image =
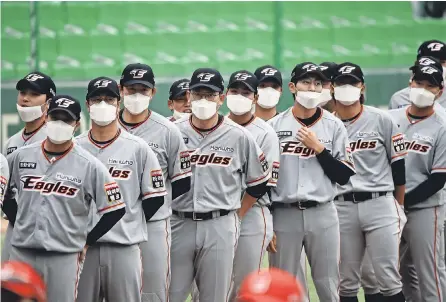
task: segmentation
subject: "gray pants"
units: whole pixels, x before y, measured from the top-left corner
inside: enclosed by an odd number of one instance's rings
[[[228,215],[208,220],[200,221],[194,221],[190,219],[183,219],[173,215],[171,219],[172,227],[172,247],[171,251],[172,277],[169,294],[169,302],[184,302],[189,294],[194,278],[196,282],[200,296],[200,302],[226,302],[229,296],[232,274],[233,262],[240,230],[240,222],[235,212],[228,213]]]
[[[339,229],[339,222],[336,209],[334,204],[331,202],[317,207],[304,210],[300,210],[296,208],[276,208],[273,212],[273,225],[277,240],[277,253],[270,255],[271,262],[271,266],[287,271],[297,277],[301,265],[300,261],[301,257],[302,246],[304,246],[309,262],[312,276],[320,302],[335,302],[339,301],[338,287],[339,287],[339,250],[340,246]]]
[[[39,251],[32,249],[16,248],[18,247],[11,246],[10,253],[10,260],[14,260],[24,262],[29,264],[38,272],[42,275],[47,287],[47,300],[50,302],[72,302],[76,301],[78,290],[78,284],[83,265],[81,258],[81,253],[62,253]]]
[[[380,293],[379,285],[373,268],[372,261],[368,252],[366,248],[364,255],[364,256],[361,267],[361,285],[366,295],[371,295]]]
[[[359,203],[355,203],[348,201],[336,201],[340,224],[341,249],[340,282],[340,296],[353,297],[357,296],[360,286],[360,276],[361,266],[366,248],[371,260],[380,291],[385,296],[392,296],[402,291],[402,286],[401,277],[399,273],[399,252],[400,234],[402,230],[404,220],[400,216],[399,206],[392,195],[386,195]]]
[[[402,249],[401,272],[403,275],[403,280],[408,280],[407,294],[411,297],[411,301],[416,302],[420,301],[427,302],[436,301],[446,301],[446,274],[444,258],[444,223],[446,207],[443,205],[434,207],[412,211],[407,214],[408,220],[403,232]],[[418,280],[419,293],[416,287],[414,280],[412,283],[411,271],[405,270],[405,264],[413,264]]]
[[[78,301],[87,302],[100,302],[104,299],[108,302],[141,302],[142,278],[142,262],[140,249],[138,244],[128,246],[103,243],[97,243],[93,246],[88,248],[84,264],[84,268],[80,278],[78,290]]]
[[[8,225],[4,239],[1,254],[1,261],[3,262],[9,260],[11,245],[10,243],[13,231],[13,228],[10,222]]]
[[[143,281],[142,302],[168,302],[168,297],[171,274],[170,254],[171,244],[171,232],[170,217],[164,220],[147,222],[148,241],[140,243],[140,246],[142,254],[143,268]]]
[[[307,279],[307,264],[306,266],[307,259],[305,251],[302,246],[302,249],[300,263],[300,268],[297,276],[301,282],[302,288],[304,289],[305,295],[305,296],[302,302],[309,302],[309,291]]]

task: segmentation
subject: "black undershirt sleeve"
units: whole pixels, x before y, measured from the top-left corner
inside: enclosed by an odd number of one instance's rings
[[[189,176],[184,178],[183,178],[174,182],[173,181],[171,185],[172,187],[172,200],[173,200],[182,195],[186,193],[190,190],[191,186],[191,177]]]
[[[403,159],[399,159],[391,164],[392,175],[395,187],[396,186],[400,186],[405,185],[406,181],[405,170],[405,160]]]
[[[247,193],[251,196],[258,199],[262,197],[268,191],[268,187],[267,186],[268,180],[266,181],[261,183],[254,186],[249,187],[246,189],[246,193]]]
[[[2,206],[2,210],[7,217],[10,224],[11,223],[13,227],[14,226],[16,218],[18,206],[16,200],[13,198],[8,198],[4,200]]]
[[[446,182],[446,173],[434,173],[429,176],[428,179],[423,182],[410,192],[405,194],[404,203],[405,208],[408,209],[413,206],[426,200],[433,195],[439,191],[443,188]]]
[[[165,202],[164,196],[156,196],[158,197],[153,197],[145,199],[142,202],[142,206],[145,216],[146,221],[148,221],[152,218]]]
[[[348,183],[350,177],[356,173],[340,161],[334,158],[328,150],[324,149],[321,153],[316,156],[325,173],[330,180],[339,184],[344,185]]]
[[[111,229],[124,215],[126,211],[125,208],[122,208],[117,210],[103,214],[99,221],[87,236],[86,244],[89,246],[93,245],[99,239]]]

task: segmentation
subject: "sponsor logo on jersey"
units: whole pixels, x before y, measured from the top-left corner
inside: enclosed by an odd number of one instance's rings
[[[36,165],[38,165],[34,162],[19,162],[19,169],[36,169]]]
[[[279,138],[292,136],[292,131],[280,131],[276,132],[276,133]]]
[[[292,141],[285,141],[280,143],[282,154],[288,155],[292,155],[301,157],[306,158],[313,157],[316,155],[314,150],[312,150],[308,148],[300,142]]]
[[[1,176],[0,177],[0,203],[3,202],[6,190],[7,185],[7,181],[5,177]]]
[[[398,135],[392,136],[392,143],[395,153],[400,153],[405,151],[404,137],[403,134],[396,134]]]
[[[372,137],[378,137],[379,135],[379,133],[374,131],[367,132],[361,131],[359,131],[356,133],[357,137],[361,138]]]
[[[351,141],[349,145],[350,145],[351,152],[362,151],[367,150],[371,150],[376,149],[378,141],[376,140],[364,140],[360,139],[356,141]]]
[[[115,179],[126,180],[128,180],[129,179],[132,172],[131,170],[121,169],[119,169],[115,167],[110,167],[109,170],[110,175]]]
[[[79,178],[74,176],[68,175],[63,174],[59,172],[59,173],[56,174],[55,178],[58,180],[64,180],[76,183],[77,184],[82,184],[83,181]]]
[[[41,195],[57,195],[66,197],[71,198],[75,197],[80,189],[66,185],[62,181],[52,182],[43,180],[44,176],[30,175],[23,175],[20,179],[23,184],[23,190],[28,191],[33,191],[40,192]]]
[[[233,158],[229,157],[225,157],[217,155],[217,153],[212,153],[210,154],[192,154],[190,158],[190,161],[192,165],[203,166],[208,165],[229,166]],[[194,150],[188,152],[193,153],[194,153]]]
[[[11,147],[7,148],[7,155],[11,154],[12,153],[16,150],[17,150],[17,147]]]
[[[120,189],[117,183],[115,182],[110,182],[112,183],[107,183],[104,185],[104,189],[108,200],[108,202],[112,202],[119,201],[121,200],[122,196],[120,192]]]
[[[213,151],[218,151],[230,153],[234,152],[234,148],[229,147],[215,146],[210,146],[210,150]]]
[[[332,140],[330,139],[319,138],[319,141],[324,144],[332,144]]]
[[[432,137],[424,135],[418,133],[414,133],[412,137],[415,140],[420,140],[428,142],[432,144],[434,143],[434,139]]]
[[[164,187],[164,180],[162,170],[158,170],[160,169],[156,170],[153,170],[150,172],[153,189],[154,188],[156,189]]]
[[[158,149],[159,147],[160,146],[156,143],[151,142],[147,142],[148,146],[150,146],[152,148]]]
[[[191,166],[190,155],[189,151],[182,151],[184,152],[180,152],[180,169],[185,170],[190,168]]]
[[[408,152],[412,152],[422,154],[427,154],[431,148],[431,146],[421,143],[418,142],[414,140],[415,141],[405,141],[405,148]]]
[[[122,165],[131,166],[135,163],[134,162],[133,160],[124,160],[109,158],[108,160],[108,164],[111,165],[115,165],[117,164]]]

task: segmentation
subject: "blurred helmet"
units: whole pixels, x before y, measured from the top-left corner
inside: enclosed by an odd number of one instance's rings
[[[305,294],[300,284],[293,275],[281,270],[275,268],[266,269],[252,273],[245,278],[241,285],[238,295],[238,302],[302,302]]]
[[[1,270],[1,288],[17,295],[23,298],[30,299],[34,299],[40,302],[46,302],[46,287],[44,282],[40,275],[29,265],[25,263],[16,261],[7,261],[2,263]]]

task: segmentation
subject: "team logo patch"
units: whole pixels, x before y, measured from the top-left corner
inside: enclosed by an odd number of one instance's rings
[[[418,141],[405,141],[404,144],[405,144],[405,148],[408,152],[412,152],[422,154],[427,154],[431,148],[431,146],[417,142]]]
[[[109,203],[110,202],[120,201],[122,197],[119,186],[118,185],[116,182],[112,182],[104,185],[104,189]]]
[[[109,170],[110,175],[115,179],[126,180],[128,180],[129,179],[132,172],[131,170],[121,169],[119,169],[115,167],[110,167]]]
[[[47,195],[45,196],[53,195],[57,195],[66,197],[71,198],[75,197],[79,191],[79,189],[71,186],[65,185],[62,181],[52,182],[43,180],[44,176],[28,175],[23,175],[20,179],[23,184],[23,190],[28,191],[33,191],[40,192],[41,195]]]
[[[164,187],[164,180],[163,175],[161,170],[153,170],[150,172],[153,189],[154,188],[156,189]]]
[[[269,183],[273,183],[273,184],[277,183],[279,176],[280,163],[278,162],[273,162],[271,175],[271,179],[270,179]]]
[[[392,136],[392,142],[395,153],[397,153],[404,152],[405,150],[404,138],[402,134],[397,134],[399,135]]]
[[[280,143],[281,149],[281,153],[285,155],[291,155],[298,156],[304,158],[314,157],[316,155],[314,150],[312,150],[308,148],[300,142],[290,141],[285,141]]]
[[[212,151],[218,151],[230,153],[234,152],[234,148],[218,146],[211,146],[210,149]]]
[[[212,153],[210,154],[193,154],[190,158],[190,160],[191,164],[195,164],[197,166],[213,165],[222,166],[229,166],[233,158],[229,157],[218,156],[217,153]]]
[[[184,152],[180,152],[180,169],[185,170],[185,169],[189,169],[191,167],[190,156],[189,152],[187,151],[182,151]]]
[[[366,140],[358,139],[360,140],[350,142],[350,146],[351,152],[364,151],[368,150],[372,150],[376,149],[378,141],[376,140]]]
[[[19,169],[36,169],[36,163],[34,162],[19,162]]]
[[[7,187],[7,181],[5,177],[1,176],[0,177],[0,203],[2,203],[4,199],[5,194]]]
[[[7,155],[11,154],[12,153],[16,150],[17,150],[17,147],[11,147],[7,148]]]
[[[292,136],[292,131],[280,131],[276,132],[277,136],[280,138]]]
[[[268,163],[264,154],[261,154],[259,157],[260,162],[262,167],[262,171],[265,172],[267,172],[269,168],[269,167]]]

